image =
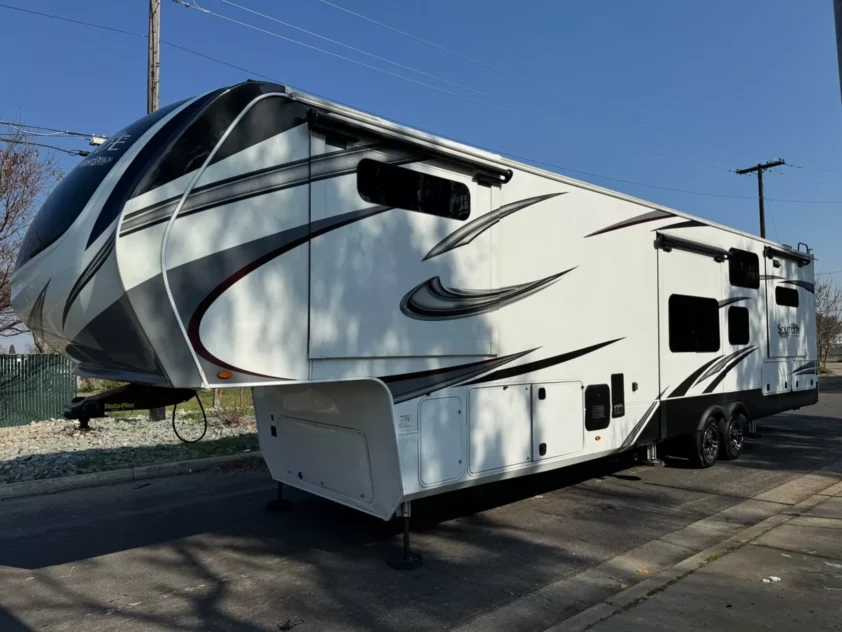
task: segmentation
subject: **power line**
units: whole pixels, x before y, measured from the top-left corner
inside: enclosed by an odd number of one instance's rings
[[[602,141],[634,148],[638,145],[659,150],[675,151],[668,147],[642,141],[627,142],[599,135],[589,131],[587,126],[577,122],[568,120],[530,105],[515,102],[478,90],[463,85],[394,61],[308,30],[259,12],[228,0],[221,0],[225,3],[261,17],[281,24],[353,51],[379,60],[486,98],[494,99],[512,107],[530,110],[546,118],[579,127],[585,135]],[[187,2],[183,0],[173,0],[187,8],[197,9],[201,12],[239,25],[343,60],[373,70],[462,99],[518,116],[523,116],[519,112],[470,97],[359,61],[349,57],[335,53],[235,19]],[[692,158],[696,162],[703,160],[731,164],[730,161],[702,156]],[[647,149],[651,153],[673,160],[686,160],[679,157],[664,154]],[[729,171],[728,169],[704,165],[709,168]]]
[[[625,184],[691,195],[732,199],[749,200],[754,200],[754,197],[730,195],[680,189],[621,179],[596,173],[579,170],[502,151],[493,148],[483,147],[475,143],[468,143],[453,139],[464,144],[472,145],[480,149],[506,156],[519,161],[558,170]],[[0,7],[7,8],[48,18],[139,37],[146,38],[145,34],[121,30],[102,25],[67,18],[55,15],[37,12],[7,5],[0,3]],[[165,44],[193,55],[266,80],[282,83],[279,79],[244,68],[165,40],[160,40]],[[772,201],[786,203],[811,204],[842,204],[841,200],[805,200],[766,198]],[[431,134],[435,132],[421,129]]]
[[[11,144],[20,144],[28,146],[34,146],[52,149],[58,151],[65,153],[72,156],[77,156],[84,157],[90,155],[91,152],[86,150],[70,150],[57,146],[22,140],[0,137],[0,142],[3,142]]]
[[[697,142],[707,144],[717,148],[738,153],[750,157],[754,157],[752,154],[710,142],[687,133],[671,129],[659,124],[635,117],[614,109],[562,91],[548,85],[493,65],[455,50],[446,47],[379,21],[326,0],[318,0],[324,4],[379,26],[443,51],[502,74],[554,93],[565,98],[577,101],[591,107],[605,111],[615,115],[671,134],[688,138]]]
[[[824,276],[837,274],[842,273],[842,269],[837,269],[839,270],[835,270],[826,272],[820,272],[815,274],[815,276]]]
[[[497,153],[521,162],[548,167],[555,170],[568,172],[636,186],[686,194],[729,199],[752,200],[757,199],[753,197],[687,190],[626,180],[571,168],[507,152],[501,152],[490,148],[477,146],[478,148]],[[842,200],[805,200],[766,198],[767,200],[784,203],[815,204],[842,204]]]
[[[78,20],[62,16],[35,11],[0,3],[0,8],[4,8],[34,15],[46,18],[70,23],[131,36],[148,39],[148,35],[143,33],[135,32],[95,23]],[[279,80],[262,74],[199,52],[167,40],[161,39],[161,43],[171,47],[201,58],[214,62],[253,76],[277,82]]]
[[[101,137],[101,134],[92,134],[58,129],[47,127],[16,122],[4,121],[0,120],[0,125],[12,127],[23,133],[30,135],[45,136],[51,136],[62,135],[76,137],[91,138],[97,136]],[[40,134],[36,132],[32,132],[22,128],[26,128],[40,130],[45,130],[51,132],[51,134]]]

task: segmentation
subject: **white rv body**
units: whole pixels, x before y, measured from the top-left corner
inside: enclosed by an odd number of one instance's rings
[[[135,124],[81,163],[45,205],[24,245],[13,282],[14,307],[34,331],[74,358],[88,375],[174,388],[252,387],[262,453],[274,479],[388,520],[402,502],[449,490],[544,471],[695,433],[710,414],[753,419],[816,402],[817,386],[813,256],[669,209],[419,132],[272,84],[251,82],[189,100]],[[376,171],[371,180],[391,197],[406,171],[432,177],[408,196],[424,207],[446,181],[458,192],[459,218],[377,202],[359,181],[363,162]],[[56,201],[72,200],[64,217],[57,221]]]

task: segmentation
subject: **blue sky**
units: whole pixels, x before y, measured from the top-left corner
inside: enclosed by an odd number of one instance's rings
[[[302,89],[461,141],[566,167],[558,171],[751,232],[758,232],[756,180],[727,171],[779,157],[800,166],[766,174],[768,237],[793,245],[803,240],[816,249],[819,271],[842,270],[842,204],[786,203],[774,199],[842,200],[842,116],[831,1],[711,0],[704,2],[597,0],[582,2],[547,0],[331,0],[338,4],[530,80],[514,78],[344,13],[318,0],[235,0],[239,4],[457,84],[443,83],[285,27],[219,0],[200,0],[198,4],[218,13],[465,96],[467,100],[399,79],[163,0],[162,38]],[[28,123],[109,134],[145,113],[146,43],[144,38],[97,30],[0,8],[2,71],[0,118],[21,117]],[[254,76],[164,45],[162,49],[161,104]],[[0,0],[6,4],[142,33],[147,29],[147,0]],[[571,169],[633,182],[737,198],[693,195],[574,173]],[[679,132],[680,136],[637,121],[642,120]],[[461,89],[465,87],[498,97],[501,101]],[[69,169],[77,159],[67,157],[62,163]]]

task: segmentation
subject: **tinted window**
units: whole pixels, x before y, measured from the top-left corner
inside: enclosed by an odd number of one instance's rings
[[[730,307],[728,311],[728,326],[729,342],[733,345],[744,345],[749,343],[749,312],[747,308],[741,307]]]
[[[714,352],[719,350],[720,346],[719,315],[719,305],[715,299],[681,295],[672,295],[669,300],[669,338],[670,350],[674,352]]]
[[[470,192],[465,184],[364,158],[359,164],[357,170],[357,186],[360,196],[367,202],[459,220],[466,220],[470,214]]]
[[[779,305],[793,307],[798,307],[799,303],[799,298],[798,291],[794,289],[778,286],[775,291],[776,299],[776,303]]]
[[[759,259],[757,254],[737,249],[731,249],[729,256],[729,279],[732,286],[748,288],[754,289],[758,289],[760,284]]]
[[[586,388],[585,393],[585,422],[586,430],[591,431],[606,429],[610,423],[610,390],[607,384],[601,385],[591,385]]]
[[[19,253],[17,263],[18,267],[45,249],[61,237],[80,214],[91,197],[113,167],[132,145],[135,141],[164,116],[183,103],[183,101],[158,110],[113,135],[80,163],[57,185],[42,206],[26,234]]]

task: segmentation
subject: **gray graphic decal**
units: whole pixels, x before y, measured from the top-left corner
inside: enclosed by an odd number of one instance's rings
[[[446,320],[468,317],[487,312],[512,303],[531,295],[547,287],[575,268],[572,268],[557,274],[532,282],[502,288],[485,290],[467,290],[451,289],[444,286],[438,276],[421,283],[403,297],[400,307],[402,312],[408,317],[420,320]]]
[[[743,296],[744,297],[733,297],[719,301],[719,308],[724,307],[742,301],[751,300],[751,297],[747,297]]]
[[[471,243],[475,238],[507,216],[527,207],[563,194],[563,191],[529,198],[505,205],[461,227],[446,237],[429,251],[423,260],[427,260],[450,251],[454,249]]]
[[[537,348],[501,357],[443,368],[389,376],[380,377],[390,390],[394,399],[395,403],[406,401],[447,387],[477,376],[520,358],[536,350]]]
[[[664,389],[658,396],[658,397],[643,414],[638,422],[624,441],[618,450],[619,451],[623,450],[633,445],[635,441],[642,431],[648,421],[652,418],[653,414],[660,403],[660,401],[667,389]]]
[[[585,236],[587,238],[613,231],[643,223],[663,219],[670,217],[674,217],[674,214],[665,211],[656,210],[642,214],[614,224]]]
[[[815,293],[815,287],[814,283],[809,282],[800,280],[785,280],[780,282],[783,284],[788,284],[803,288],[804,289],[811,293]]]
[[[744,351],[734,360],[727,366],[722,371],[707,387],[703,392],[705,394],[711,393],[722,381],[730,370],[739,364],[743,360],[757,350],[756,345]]]
[[[360,160],[369,154],[382,160],[382,152],[376,152],[376,146],[369,145],[352,149],[339,151],[299,160],[243,174],[194,189],[179,212],[178,219],[212,208],[254,197],[310,183],[355,173]],[[169,220],[181,197],[177,196],[152,206],[127,214],[121,226],[121,237]],[[404,152],[389,152],[393,155],[384,161],[389,164],[407,164],[421,159]],[[320,163],[324,172],[311,177],[311,168]]]
[[[73,286],[69,294],[63,309],[62,320],[62,329],[66,323],[66,320],[73,303],[87,284],[88,284],[106,261],[113,250],[115,238],[112,234],[86,267]]]

